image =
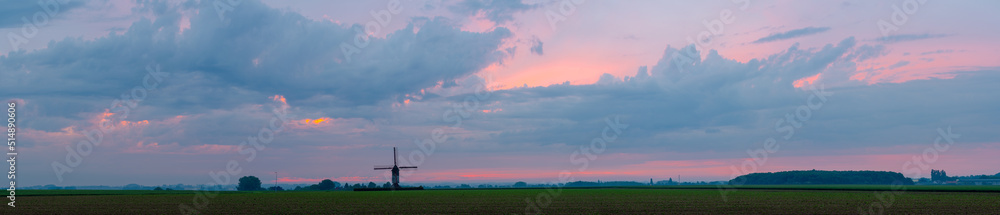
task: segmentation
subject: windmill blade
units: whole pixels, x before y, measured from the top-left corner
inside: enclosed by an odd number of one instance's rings
[[[393,159],[394,161],[394,165],[398,165],[397,162],[397,155],[398,157],[396,147],[393,147],[394,151],[394,155]]]
[[[392,169],[392,166],[386,165],[377,165],[373,168],[376,170]]]
[[[418,167],[414,166],[401,166],[398,168],[402,169],[407,168],[412,168],[414,169]]]
[[[374,168],[374,170],[390,170],[393,168]]]

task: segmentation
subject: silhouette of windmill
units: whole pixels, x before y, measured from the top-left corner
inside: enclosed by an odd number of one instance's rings
[[[378,165],[374,167],[374,170],[391,170],[392,176],[392,185],[391,189],[400,189],[399,182],[399,173],[401,169],[416,169],[416,166],[404,166],[400,167],[397,163],[397,156],[396,147],[393,147],[394,155],[393,160],[393,164],[390,168],[388,165]]]

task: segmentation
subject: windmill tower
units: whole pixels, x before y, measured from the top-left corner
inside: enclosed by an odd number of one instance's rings
[[[391,167],[384,165],[375,166],[373,170],[391,170],[392,176],[392,185],[391,189],[400,189],[399,182],[399,173],[401,169],[416,169],[416,166],[404,166],[400,167],[397,163],[397,157],[396,147],[393,148],[394,153],[393,160],[393,164]]]

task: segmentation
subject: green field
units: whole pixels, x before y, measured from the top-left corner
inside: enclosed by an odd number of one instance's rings
[[[544,214],[642,214],[685,213],[708,214],[787,214],[791,213],[858,214],[861,207],[867,209],[874,203],[883,206],[886,214],[955,214],[1000,214],[1000,186],[905,186],[906,191],[896,194],[880,190],[888,190],[889,186],[843,185],[797,186],[745,186],[727,193],[727,201],[723,201],[719,190],[714,186],[690,186],[562,189],[558,196],[553,196],[549,205],[535,205]],[[536,199],[546,189],[472,189],[468,190],[436,190],[381,192],[312,191],[308,192],[221,192],[213,198],[208,198],[207,205],[199,211],[203,214],[243,214],[247,213],[268,214],[470,214],[522,214],[535,211],[525,199]],[[196,193],[192,191],[164,191],[25,190],[17,192],[17,208],[4,207],[0,213],[35,214],[180,214],[179,204],[191,205]]]

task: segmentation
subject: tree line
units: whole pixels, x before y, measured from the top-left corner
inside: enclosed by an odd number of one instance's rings
[[[296,186],[293,190],[299,191],[318,190],[351,190],[359,188],[387,188],[391,187],[391,183],[387,182],[381,185],[379,185],[373,182],[368,182],[367,184],[361,183],[354,184],[348,183],[341,184],[341,183],[333,181],[329,179],[324,179],[318,183],[304,187],[300,186]],[[263,188],[260,179],[254,176],[245,176],[240,178],[237,187],[237,191],[261,191],[265,190],[272,191],[283,191],[284,189],[279,186],[268,187],[267,189]]]
[[[727,183],[732,184],[755,185],[798,184],[890,184],[897,183],[905,185],[914,185],[913,179],[904,177],[901,173],[885,171],[835,171],[813,170],[798,170],[793,171],[753,173],[736,177]],[[380,185],[373,182],[363,183],[338,183],[327,178],[318,183],[304,187],[296,186],[293,190],[299,191],[350,190],[361,188],[390,188],[392,183],[386,182]],[[263,188],[260,179],[254,176],[244,176],[239,179],[237,190],[242,191],[283,191],[283,187],[275,186]],[[977,175],[957,177],[949,177],[944,170],[931,170],[931,179],[921,178],[921,182],[936,182],[953,181],[957,179],[975,178],[982,179],[1000,179],[1000,173],[993,175]],[[602,182],[576,181],[563,184],[557,186],[578,187],[607,186],[643,186],[648,184],[631,181],[610,181]],[[555,186],[553,185],[540,185],[532,186],[520,181],[510,186],[479,185],[478,188],[496,188],[511,187],[515,188],[543,186]],[[672,185],[681,184],[672,180],[655,182],[655,185]],[[473,188],[467,184],[462,184],[456,188]],[[449,186],[437,186],[436,188],[452,188]],[[704,182],[700,184],[710,184]]]

